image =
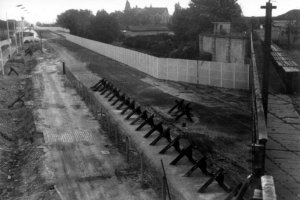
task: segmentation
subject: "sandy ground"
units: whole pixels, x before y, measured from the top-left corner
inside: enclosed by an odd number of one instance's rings
[[[233,181],[234,185],[243,180],[250,173],[251,165],[250,142],[251,144],[251,117],[249,95],[247,92],[203,86],[198,87],[188,84],[157,80],[133,69],[76,45],[70,44],[64,41],[56,35],[48,32],[42,34],[47,38],[49,43],[62,58],[72,65],[87,65],[87,69],[101,77],[107,78],[122,90],[128,94],[144,107],[159,116],[157,120],[166,120],[167,126],[174,126],[184,132],[194,137],[196,144],[198,135],[201,142],[199,146],[202,153],[209,152],[215,163],[228,171],[229,176]],[[190,123],[184,118],[175,123],[173,122],[168,123],[170,116],[165,114],[174,105],[174,99],[183,98],[193,103],[193,111],[195,123]],[[187,127],[181,128],[182,123],[187,123]],[[207,142],[203,143],[203,137],[207,138]]]
[[[34,87],[35,91],[34,96],[36,106],[35,113],[37,120],[37,129],[43,133],[45,141],[44,149],[46,153],[45,158],[45,169],[43,173],[49,183],[53,184],[61,199],[63,200],[116,199],[126,199],[135,200],[144,199],[146,200],[157,199],[155,192],[150,188],[142,188],[138,181],[138,177],[134,175],[128,178],[119,171],[126,170],[129,166],[125,163],[123,158],[104,135],[102,130],[74,89],[70,88],[68,81],[60,74],[58,69],[61,65],[59,58],[52,53],[54,52],[46,52],[42,57],[38,58],[39,62],[34,73]]]
[[[20,56],[16,56],[14,60],[6,64],[6,75],[9,71],[10,67],[13,67],[19,75],[13,73],[4,77],[0,77],[0,157],[0,199],[11,200],[19,199],[42,200],[58,200],[59,198],[57,194],[46,182],[44,178],[39,172],[43,170],[43,160],[44,152],[40,145],[43,143],[42,135],[38,132],[36,132],[32,110],[33,105],[31,93],[32,89],[32,85],[30,72],[35,67],[36,63],[35,58],[27,57],[24,59],[20,59]],[[19,101],[14,104],[12,104],[15,100],[23,94],[26,95],[21,99],[25,102]]]

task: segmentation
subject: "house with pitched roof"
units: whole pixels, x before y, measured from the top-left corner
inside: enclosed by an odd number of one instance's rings
[[[124,11],[134,10],[137,12],[141,13],[146,16],[150,19],[152,25],[165,25],[169,23],[170,17],[168,10],[168,8],[164,7],[152,7],[152,5],[149,6],[151,7],[146,7],[142,9],[137,7],[132,8],[129,1],[127,0],[126,2]]]
[[[125,6],[124,12],[134,11],[136,14],[147,18],[149,23],[145,24],[139,24],[131,25],[127,26],[123,32],[125,36],[130,37],[142,35],[148,35],[167,34],[171,35],[175,34],[171,31],[170,31],[167,25],[169,23],[170,17],[168,10],[168,8],[164,7],[151,7],[153,6],[142,8],[138,8],[137,6],[132,8],[129,1],[127,0]]]

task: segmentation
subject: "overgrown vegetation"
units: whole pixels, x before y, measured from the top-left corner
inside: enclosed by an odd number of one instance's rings
[[[176,40],[176,37],[164,34],[159,35],[139,36],[134,37],[130,37],[124,40],[123,45],[125,47],[159,57],[172,58],[192,59],[211,60],[213,56],[209,53],[203,53],[205,52],[198,53],[198,46],[196,41],[180,41]]]

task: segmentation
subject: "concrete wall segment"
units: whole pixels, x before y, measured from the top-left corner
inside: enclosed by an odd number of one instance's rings
[[[152,76],[161,79],[186,82],[191,83],[195,83],[220,87],[230,88],[247,89],[249,88],[249,65],[241,63],[230,63],[190,60],[166,58],[159,58],[135,51],[87,39],[67,34],[65,34],[66,39],[98,53],[139,70]],[[226,46],[226,42],[220,40],[219,43]],[[203,48],[208,48],[209,45],[203,44]],[[225,57],[226,52],[221,55]],[[212,43],[214,41],[207,39]],[[241,45],[237,43],[236,46]]]

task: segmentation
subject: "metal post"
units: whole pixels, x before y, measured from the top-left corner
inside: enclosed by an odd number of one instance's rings
[[[126,162],[129,163],[129,139],[130,138],[126,137]]]
[[[161,161],[162,168],[163,170],[162,185],[162,199],[165,200],[166,200],[166,194],[168,194],[169,200],[171,200],[171,197],[169,189],[166,175],[164,165],[162,159]]]
[[[253,144],[253,155],[252,172],[253,174],[258,177],[263,175],[265,172],[265,144]]]
[[[166,200],[166,181],[164,175],[162,178],[162,200]]]
[[[2,51],[2,47],[0,44],[0,57],[1,55],[0,59],[1,57],[1,63],[2,73],[3,77],[5,75],[4,68],[4,64]]]
[[[275,9],[276,7],[277,6],[272,6],[272,2],[271,4],[270,1],[266,3],[266,6],[261,6],[262,9],[266,9],[265,26],[265,32],[264,51],[264,61],[263,80],[263,88],[262,95],[263,105],[265,113],[265,118],[267,123],[268,104],[268,100],[269,80],[269,72],[270,58],[271,44],[271,40],[272,20],[272,9]]]
[[[18,32],[19,34],[18,33],[19,39],[19,43],[21,49],[22,46],[22,41],[21,43],[22,37],[21,39],[22,35],[22,31],[21,33],[22,29],[22,25],[20,21],[19,26],[20,24],[20,31]]]
[[[7,12],[6,14],[7,28],[8,34],[7,32],[8,36],[8,39],[9,43],[10,55],[9,53],[11,59],[12,56],[12,52],[11,47],[10,39],[9,26],[7,16]]]
[[[291,21],[289,21],[288,28],[288,48],[290,51],[291,41],[291,25],[292,27]]]
[[[41,39],[40,37],[41,45],[41,51],[43,54],[43,49],[42,36],[42,31],[40,29],[40,35]]]
[[[63,68],[63,74],[66,74],[65,67],[65,62],[62,62]]]
[[[17,48],[17,54],[18,52],[18,46],[17,39],[16,28],[15,19],[14,22],[14,30],[15,40],[15,44]]]
[[[140,158],[140,174],[141,172],[140,177],[140,182],[143,182],[144,178],[144,169],[143,154],[141,153],[139,154]]]

